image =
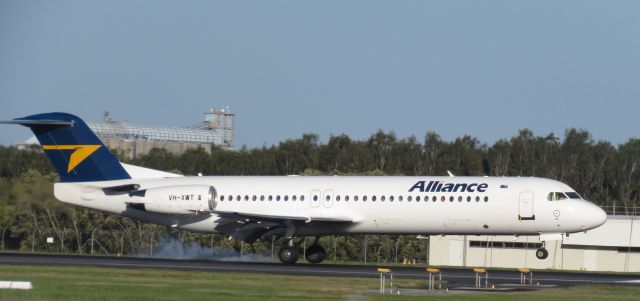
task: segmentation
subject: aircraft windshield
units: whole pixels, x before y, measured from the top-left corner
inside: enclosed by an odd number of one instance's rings
[[[550,192],[547,197],[548,201],[558,201],[568,199],[582,199],[582,198],[578,193],[574,192]]]
[[[565,192],[566,195],[571,199],[582,199],[582,197],[576,192]]]
[[[551,201],[557,201],[567,199],[569,198],[562,192],[550,192],[547,197],[548,200]]]

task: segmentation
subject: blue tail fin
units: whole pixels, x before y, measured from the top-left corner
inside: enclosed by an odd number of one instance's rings
[[[75,182],[98,181],[125,179],[131,178],[120,163],[81,119],[71,114],[65,113],[44,113],[15,119],[6,123],[18,124],[29,127],[37,138],[46,154],[59,174],[62,182]]]

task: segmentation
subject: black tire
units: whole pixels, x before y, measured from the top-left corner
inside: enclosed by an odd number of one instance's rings
[[[300,253],[298,249],[296,247],[288,246],[284,246],[279,250],[278,254],[280,261],[285,264],[291,264],[296,263],[299,258]]]
[[[545,248],[541,248],[536,251],[536,257],[541,260],[546,259],[548,256],[548,252]]]
[[[326,257],[326,252],[324,248],[320,245],[310,245],[312,246],[308,247],[305,253],[306,257],[304,258],[309,262],[314,264],[322,262]]]

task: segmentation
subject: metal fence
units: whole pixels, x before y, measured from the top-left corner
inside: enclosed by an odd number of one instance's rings
[[[640,207],[636,206],[613,205],[612,205],[607,205],[609,206],[601,206],[602,209],[609,215],[630,216],[639,216],[640,214]]]

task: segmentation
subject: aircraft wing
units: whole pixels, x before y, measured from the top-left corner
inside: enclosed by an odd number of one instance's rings
[[[345,216],[315,216],[293,215],[267,214],[244,212],[213,210],[220,218],[217,222],[216,230],[231,236],[233,238],[248,242],[252,242],[263,236],[274,235],[283,235],[290,236],[294,234],[296,225],[301,224],[319,223],[326,224],[349,224],[355,222],[353,218]]]

